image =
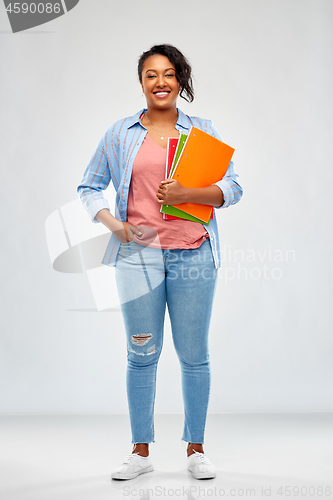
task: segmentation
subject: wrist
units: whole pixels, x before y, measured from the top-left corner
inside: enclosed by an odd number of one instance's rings
[[[194,188],[190,188],[184,187],[183,190],[182,199],[183,197],[183,203],[187,203],[191,202],[191,197],[193,189]]]
[[[109,227],[110,231],[114,233],[117,232],[124,230],[124,226],[123,222],[119,221],[118,219],[114,218],[112,222],[110,223]]]

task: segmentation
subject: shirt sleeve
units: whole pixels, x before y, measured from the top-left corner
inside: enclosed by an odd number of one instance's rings
[[[239,183],[239,176],[235,170],[233,161],[230,161],[228,168],[223,178],[212,185],[217,185],[221,190],[223,194],[224,202],[220,207],[214,207],[217,208],[226,208],[237,203],[241,198],[243,194],[243,190]],[[211,135],[215,137],[220,140],[222,140],[220,135],[216,129],[213,123],[211,123]]]
[[[104,197],[102,191],[106,189],[110,183],[111,177],[107,156],[105,151],[104,136],[100,141],[95,151],[90,160],[82,178],[81,182],[77,188],[77,192],[82,203],[86,209],[93,223],[98,223],[99,221],[95,218],[97,213],[101,210],[105,208],[110,211],[109,205],[107,201]]]

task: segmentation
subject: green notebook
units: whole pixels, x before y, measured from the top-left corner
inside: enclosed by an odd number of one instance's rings
[[[174,216],[184,219],[208,225],[210,221],[210,217],[208,221],[206,221],[202,220],[191,215],[179,209],[174,207],[171,205],[165,205],[161,206],[163,207],[162,213],[163,213]]]

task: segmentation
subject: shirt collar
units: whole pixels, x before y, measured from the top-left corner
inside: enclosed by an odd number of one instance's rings
[[[179,108],[177,108],[178,114],[178,119],[176,125],[177,129],[181,128],[187,130],[191,128],[191,124],[189,119],[187,115],[182,112]],[[144,108],[143,109],[136,113],[132,118],[127,128],[129,128],[136,124],[142,125],[141,124],[140,117],[143,112],[144,114],[147,110],[148,109]]]

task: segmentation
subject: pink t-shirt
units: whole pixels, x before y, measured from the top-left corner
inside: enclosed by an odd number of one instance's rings
[[[156,195],[161,181],[165,179],[166,152],[167,150],[158,145],[147,133],[145,138],[138,152],[134,161],[129,191],[127,211],[127,222],[132,225],[137,227],[142,231],[142,236],[134,236],[133,241],[148,246],[169,249],[177,249],[198,248],[209,235],[203,225],[199,223],[182,219],[165,220],[160,210],[160,205],[157,201]]]

